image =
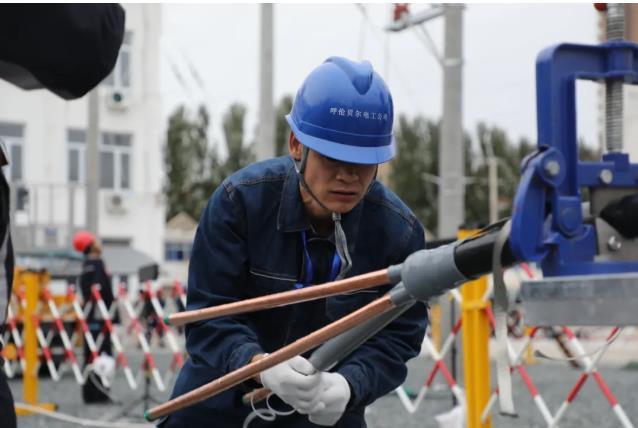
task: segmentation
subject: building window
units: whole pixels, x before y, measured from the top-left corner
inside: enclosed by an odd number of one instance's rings
[[[114,155],[112,152],[104,151],[100,151],[100,188],[111,189],[115,189],[115,183],[114,176],[115,172]]]
[[[68,152],[68,179],[70,183],[81,184],[85,183],[85,158],[86,132],[82,130],[72,129],[67,130]]]
[[[126,31],[123,40],[114,69],[104,81],[104,85],[115,88],[129,88],[131,83],[131,56],[132,34],[130,31]]]
[[[192,243],[169,242],[165,242],[165,261],[180,261],[189,260],[191,251]]]
[[[100,166],[100,187],[105,189],[122,190],[131,188],[131,134],[104,132],[102,136],[99,158]],[[72,129],[67,132],[68,148],[68,179],[70,183],[85,184],[86,131]]]
[[[80,149],[75,149],[69,148],[69,160],[68,158],[69,165],[69,176],[68,178],[70,183],[81,183],[80,176]]]
[[[23,169],[23,152],[24,140],[23,136],[24,132],[24,128],[22,125],[9,123],[0,122],[0,137],[5,143],[10,163],[7,169],[7,179],[14,182],[23,180],[24,176]]]
[[[130,189],[131,165],[130,159],[131,155],[131,135],[118,133],[102,133],[102,144],[100,156],[100,167],[101,175],[100,182],[102,188],[115,189]]]

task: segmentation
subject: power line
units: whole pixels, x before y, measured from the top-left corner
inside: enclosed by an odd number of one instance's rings
[[[174,76],[177,80],[183,90],[190,96],[191,94],[190,89],[176,64],[169,55],[165,51],[164,55],[168,62],[171,70]]]
[[[181,49],[180,51],[183,58],[189,70],[191,76],[195,82],[201,90],[205,91],[205,84],[197,68],[191,60],[187,53],[185,49]]]
[[[408,86],[407,80],[404,76],[401,71],[401,67],[392,60],[388,54],[388,58],[390,61],[390,64],[393,68],[393,72],[396,72],[399,81],[413,106],[417,111],[420,110],[419,105],[414,98],[413,93]],[[355,4],[355,5],[362,15],[365,21],[371,29],[378,42],[379,42],[382,46],[384,42],[382,34],[378,28],[371,20],[367,13],[366,7],[362,4]]]

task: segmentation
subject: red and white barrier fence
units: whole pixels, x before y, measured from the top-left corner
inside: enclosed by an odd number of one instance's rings
[[[131,349],[131,344],[141,349],[143,360],[138,376],[148,373],[157,389],[163,392],[184,363],[184,352],[182,342],[177,339],[175,331],[164,322],[164,310],[160,301],[160,291],[155,290],[152,283],[146,283],[138,298],[134,301],[128,297],[125,287],[121,284],[111,307],[106,306],[99,289],[99,285],[94,285],[86,301],[82,305],[73,285],[68,285],[65,302],[58,306],[48,286],[43,287],[35,314],[30,315],[33,321],[41,360],[46,366],[53,380],[58,382],[67,367],[71,369],[75,381],[79,384],[86,382],[90,365],[98,356],[102,342],[108,337],[113,347],[117,365],[121,367],[130,388],[135,390],[138,384],[135,372],[131,367],[126,352]],[[8,345],[3,351],[5,362],[3,369],[8,377],[14,377],[17,370],[24,373],[26,365],[21,327],[23,314],[26,307],[26,294],[23,286],[15,290],[15,300],[8,308],[7,327],[1,340]],[[166,353],[152,347],[150,338],[155,334],[167,342],[172,359],[162,372],[158,366],[156,352]],[[178,309],[184,307],[186,295],[180,283],[175,282],[170,292]],[[95,336],[90,329],[86,317],[93,307],[103,329]],[[83,373],[77,356],[83,342],[88,349],[89,356]],[[114,316],[119,307],[121,316],[121,329],[113,323]],[[22,308],[18,312],[14,310],[16,303]],[[127,330],[131,332],[131,336],[122,336]],[[59,351],[64,356],[61,365]],[[139,314],[145,310],[144,319]],[[53,353],[52,344],[57,345]]]
[[[169,344],[170,349],[173,353],[173,357],[170,368],[170,369],[166,375],[171,377],[175,373],[183,366],[184,362],[182,353],[175,337],[175,334],[171,328],[167,326],[164,320],[165,314],[151,283],[147,281],[144,285],[144,292],[145,298],[149,299],[150,302],[157,317],[157,321],[162,332]]]
[[[69,362],[72,368],[72,370],[76,379],[79,384],[83,384],[85,380],[83,376],[72,346],[71,342],[63,323],[60,314],[51,294],[48,287],[44,286],[42,290],[42,297],[47,304],[55,325],[55,326],[62,341],[65,354],[65,360]]]
[[[602,348],[595,353],[593,359],[588,356],[581,344],[569,327],[563,327],[563,330],[570,340],[570,344],[576,352],[577,356],[582,362],[585,368],[572,388],[566,399],[561,405],[556,414],[553,423],[550,427],[556,427],[558,423],[585,383],[590,375],[594,378],[598,386],[612,408],[623,428],[633,428],[634,426],[630,421],[626,414],[611,390],[606,383],[597,369],[598,363],[611,344],[614,337],[621,332],[617,326],[610,332],[605,343]]]
[[[16,317],[12,310],[11,305],[8,305],[7,311],[7,324],[9,327],[10,334],[16,349],[17,358],[22,372],[26,371],[26,364],[24,352],[24,347],[21,336],[17,327]],[[5,345],[9,341],[5,340]]]
[[[531,397],[548,427],[553,428],[557,426],[589,377],[593,377],[623,428],[635,428],[597,368],[597,365],[619,332],[618,326],[609,333],[605,344],[591,357],[585,351],[582,345],[572,330],[563,325],[562,331],[568,337],[570,346],[585,368],[566,398],[553,416],[545,401],[532,380],[523,362],[523,356],[537,334],[539,327],[532,328],[525,336],[517,352],[514,348],[510,339],[506,342],[511,372],[518,372]],[[414,401],[410,400],[405,390],[402,386],[395,390],[401,402],[409,413],[415,413],[425,397],[437,372],[441,371],[447,383],[452,389],[458,401],[462,403],[463,399],[458,398],[460,389],[442,360],[454,343],[461,326],[462,320],[459,316],[450,334],[445,340],[440,352],[436,351],[429,337],[425,336],[423,345],[434,361],[434,365]],[[497,400],[498,394],[498,388],[492,394],[481,416],[481,420],[485,422],[489,416]],[[495,326],[494,315],[489,305],[484,309],[492,330]],[[458,290],[451,290],[451,295],[460,306],[462,298]],[[527,264],[520,265],[526,275],[533,279],[534,274]],[[486,292],[483,300],[488,300],[492,292],[491,285]]]
[[[59,381],[60,377],[58,372],[53,361],[52,354],[47,341],[41,327],[40,322],[39,316],[36,314],[32,314],[32,321],[35,327],[37,339],[43,354],[51,377],[54,381]]]
[[[131,303],[127,298],[127,292],[123,284],[120,284],[118,294],[119,298],[119,302],[124,308],[134,330],[135,334],[144,354],[144,364],[147,366],[142,368],[145,369],[150,370],[158,390],[163,391],[165,390],[165,386],[161,376],[151,353],[149,345],[136,313]]]
[[[93,302],[97,305],[97,308],[102,316],[105,327],[109,334],[110,339],[117,355],[116,360],[123,370],[129,385],[132,389],[137,389],[137,383],[134,378],[131,369],[128,364],[128,361],[125,355],[119,338],[113,326],[110,313],[103,300],[98,285],[93,285],[91,288]]]

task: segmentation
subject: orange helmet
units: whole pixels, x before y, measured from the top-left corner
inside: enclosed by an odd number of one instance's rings
[[[89,246],[96,240],[93,234],[87,231],[78,231],[73,238],[73,246],[75,250],[79,252],[84,253]]]

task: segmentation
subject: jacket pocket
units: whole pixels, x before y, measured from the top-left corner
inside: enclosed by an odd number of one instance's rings
[[[249,269],[252,285],[248,291],[253,295],[258,296],[271,294],[286,291],[293,290],[297,280],[290,275],[275,273],[252,267]]]

